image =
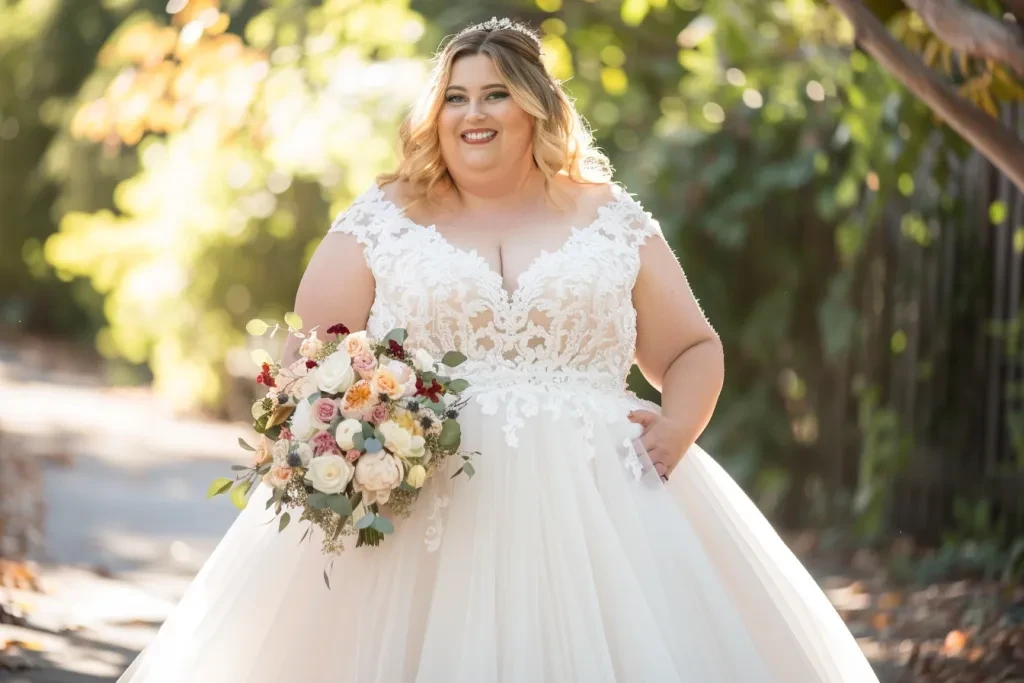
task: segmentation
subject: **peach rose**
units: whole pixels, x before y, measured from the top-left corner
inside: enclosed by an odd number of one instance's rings
[[[414,370],[406,363],[396,360],[390,360],[386,366],[396,380],[402,387],[403,391],[402,396],[411,396],[415,394],[417,376]]]
[[[365,330],[356,332],[347,335],[343,342],[342,346],[349,356],[353,357],[360,354],[372,352],[370,341],[368,337],[367,333]]]
[[[275,465],[264,475],[263,482],[274,488],[281,488],[287,485],[292,476],[293,472],[292,468],[282,465]]]
[[[372,391],[377,395],[383,393],[393,400],[397,400],[403,396],[405,389],[388,367],[378,367],[370,381]]]
[[[362,419],[379,403],[377,395],[372,389],[369,380],[358,380],[345,393],[341,400],[340,411],[345,418]]]

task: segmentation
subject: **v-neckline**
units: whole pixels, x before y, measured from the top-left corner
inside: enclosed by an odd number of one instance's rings
[[[546,259],[564,253],[578,237],[591,231],[601,223],[607,213],[622,200],[623,190],[617,183],[611,182],[612,197],[598,206],[593,220],[581,227],[576,226],[570,227],[568,237],[554,250],[541,249],[515,278],[513,290],[506,289],[504,276],[492,267],[489,261],[480,254],[477,247],[467,249],[456,245],[437,229],[436,224],[422,225],[408,217],[404,208],[389,198],[380,186],[376,185],[380,199],[392,207],[397,213],[399,218],[409,227],[423,231],[430,235],[448,252],[474,261],[502,295],[502,302],[506,307],[513,308],[525,290],[525,278]]]

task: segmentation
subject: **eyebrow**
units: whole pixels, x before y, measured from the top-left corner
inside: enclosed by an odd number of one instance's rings
[[[480,89],[484,90],[498,88],[504,89],[506,86],[500,83],[493,83],[484,86]],[[459,90],[465,92],[468,90],[462,86],[456,85],[451,85],[446,88],[446,90]]]

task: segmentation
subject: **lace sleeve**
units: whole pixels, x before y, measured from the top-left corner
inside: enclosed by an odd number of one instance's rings
[[[660,224],[652,215],[644,209],[640,202],[630,195],[627,200],[630,208],[629,218],[625,226],[625,238],[630,245],[637,249],[650,237],[654,235],[664,236]]]
[[[388,205],[380,188],[375,183],[355,199],[349,207],[337,215],[328,231],[330,233],[338,232],[353,235],[364,246],[364,254],[367,264],[371,265],[373,251],[390,223],[388,215]]]

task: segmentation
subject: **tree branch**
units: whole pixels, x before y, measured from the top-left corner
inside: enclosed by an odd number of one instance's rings
[[[1007,22],[964,4],[959,0],[904,0],[907,5],[917,12],[935,35],[956,51],[983,59],[990,59],[1009,65],[1019,74],[1024,75],[1024,31],[1016,24]]]
[[[829,0],[853,23],[859,43],[892,74],[1013,182],[1019,190],[1024,191],[1024,143],[1004,125],[990,117],[961,96],[918,57],[893,38],[882,23],[858,0]]]

